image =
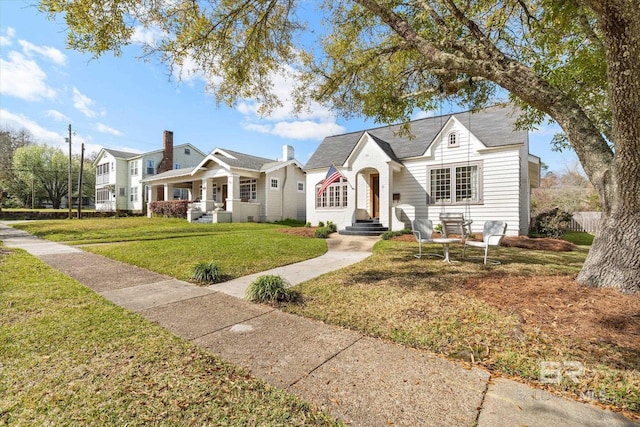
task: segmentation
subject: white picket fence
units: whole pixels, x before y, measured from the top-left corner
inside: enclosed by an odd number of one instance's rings
[[[592,234],[597,234],[599,222],[600,220],[601,212],[593,211],[595,212],[576,212],[573,214],[573,218],[569,226],[570,231],[586,232]]]

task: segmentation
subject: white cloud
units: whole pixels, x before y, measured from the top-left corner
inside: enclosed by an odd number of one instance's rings
[[[0,58],[0,73],[2,77],[0,80],[0,93],[7,95],[16,97],[30,101],[34,101],[44,99],[53,99],[56,95],[56,91],[45,83],[47,76],[45,72],[40,68],[36,62],[27,58],[22,54],[16,51],[11,51],[8,55],[8,60]]]
[[[61,134],[46,129],[22,114],[16,114],[4,109],[0,109],[0,123],[5,126],[15,129],[26,129],[30,132],[37,143],[45,143],[49,145],[59,146],[64,144],[65,136]]]
[[[16,32],[14,28],[10,27],[8,27],[6,31],[6,36],[0,36],[0,46],[7,46],[12,44],[12,41],[16,34]]]
[[[437,111],[433,110],[426,111],[422,110],[420,110],[413,114],[411,118],[412,121],[427,118],[434,117],[437,115]]]
[[[87,117],[91,118],[96,117],[97,113],[90,107],[94,104],[94,101],[85,95],[81,93],[78,89],[74,87],[73,90],[73,104],[75,108],[81,112]]]
[[[59,50],[53,47],[47,46],[37,46],[27,41],[23,40],[19,40],[19,44],[21,45],[24,53],[28,56],[33,56],[34,53],[38,54],[46,58],[59,65],[66,65],[66,56]]]
[[[272,91],[278,98],[281,104],[267,115],[260,115],[261,104],[251,100],[245,100],[239,103],[236,108],[245,118],[244,129],[279,136],[283,138],[302,140],[319,140],[329,135],[344,133],[346,129],[337,124],[335,114],[325,107],[311,100],[301,111],[296,112],[293,92],[299,82],[295,70],[291,67],[287,66],[282,72],[272,77],[273,87]]]
[[[244,124],[243,129],[250,130],[275,135],[284,138],[300,140],[318,140],[330,135],[344,133],[346,129],[334,122],[295,121],[280,121],[273,124]]]
[[[112,134],[113,135],[118,136],[122,136],[122,132],[118,130],[108,126],[102,123],[97,123],[97,130],[102,133]]]
[[[153,27],[149,28],[139,25],[134,28],[134,33],[130,40],[132,43],[151,46],[156,46],[158,41],[163,37],[163,33],[160,29]]]
[[[0,126],[7,127],[14,129],[25,129],[29,131],[33,137],[34,141],[39,144],[45,144],[59,148],[68,153],[69,146],[67,141],[68,135],[67,127],[62,128],[60,133],[45,128],[36,122],[21,114],[16,114],[4,109],[0,109]],[[91,137],[86,138],[82,135],[72,134],[72,154],[80,154],[81,150],[81,145],[85,143],[85,154],[99,151],[102,147],[99,145],[90,143]]]
[[[60,112],[56,110],[47,110],[45,114],[47,115],[45,116],[61,122],[69,122],[70,120],[67,116]]]

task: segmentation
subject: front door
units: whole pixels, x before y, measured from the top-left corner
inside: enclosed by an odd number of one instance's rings
[[[379,174],[372,174],[370,177],[370,194],[371,194],[370,198],[371,214],[372,218],[380,218],[379,195]]]
[[[226,211],[226,203],[228,195],[228,186],[227,184],[223,184],[222,187],[222,195],[223,209],[224,210]]]

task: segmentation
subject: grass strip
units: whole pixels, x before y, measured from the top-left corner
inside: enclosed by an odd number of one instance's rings
[[[110,244],[83,246],[84,250],[184,280],[190,280],[194,266],[201,262],[215,262],[227,280],[320,256],[328,249],[323,239],[312,239],[278,232],[285,226],[280,224],[249,223],[231,224],[190,224],[183,220],[159,218],[132,218],[90,219],[79,221],[60,220],[56,221],[37,221],[12,225],[48,240],[78,243],[90,241]]]
[[[250,377],[247,373],[192,345],[136,314],[117,307],[81,285],[22,251],[8,251],[0,247],[0,311],[0,425],[127,425],[131,426],[154,425],[162,426],[189,425],[338,425],[326,414],[318,411],[294,396]]]

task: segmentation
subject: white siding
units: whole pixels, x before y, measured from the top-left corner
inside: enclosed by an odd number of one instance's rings
[[[515,235],[521,233],[521,201],[520,190],[521,172],[519,156],[519,147],[496,149],[488,149],[472,135],[469,144],[469,133],[461,124],[454,120],[445,129],[442,140],[446,143],[449,132],[453,130],[458,132],[459,146],[451,148],[437,142],[433,146],[429,157],[404,161],[405,169],[395,175],[395,191],[401,194],[400,204],[408,204],[415,207],[415,216],[430,218],[437,224],[441,212],[459,212],[473,220],[472,231],[481,232],[485,220],[505,220],[508,224],[508,234]],[[482,162],[481,177],[482,204],[427,204],[427,171],[429,167],[456,164],[464,165],[475,162]],[[402,229],[405,225],[402,215],[396,211],[393,229]]]

